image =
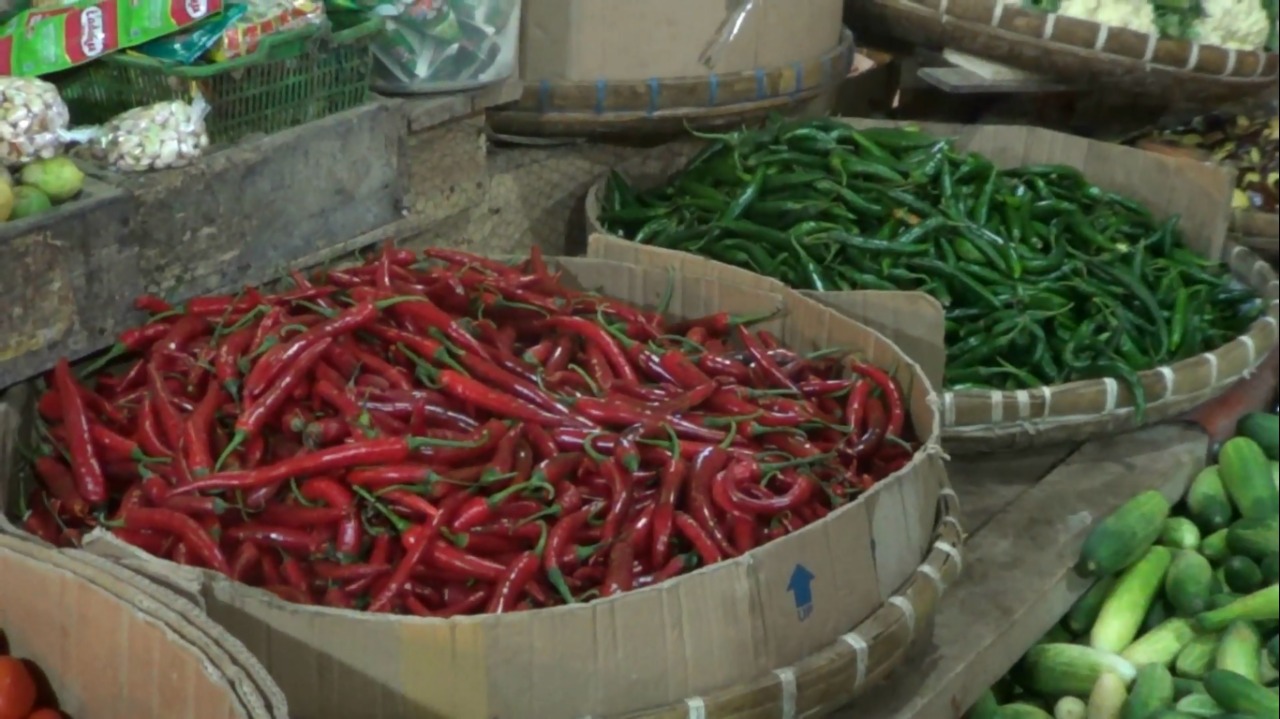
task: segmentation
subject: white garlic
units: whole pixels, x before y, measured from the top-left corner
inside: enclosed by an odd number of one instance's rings
[[[0,163],[10,167],[25,164],[35,160],[56,156],[63,144],[62,133],[69,124],[69,112],[54,84],[35,78],[0,77]]]
[[[138,171],[182,167],[198,157],[210,143],[203,118],[207,108],[202,101],[193,105],[180,101],[170,101],[132,109],[114,118],[102,127],[92,144],[94,156],[114,168],[123,171]]]

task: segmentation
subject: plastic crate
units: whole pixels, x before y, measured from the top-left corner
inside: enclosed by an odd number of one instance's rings
[[[265,37],[253,54],[222,63],[183,66],[129,53],[118,53],[87,65],[56,80],[76,125],[98,125],[129,109],[158,102],[190,98],[192,84],[199,89],[211,108],[205,122],[213,144],[231,143],[251,134],[276,132],[360,105],[370,100],[371,42],[382,25],[376,18],[348,26],[323,24]]]

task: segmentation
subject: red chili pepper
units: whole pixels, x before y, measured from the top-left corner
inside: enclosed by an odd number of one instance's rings
[[[348,334],[375,321],[379,310],[371,303],[363,302],[350,307],[339,314],[310,328],[286,344],[277,345],[269,350],[253,367],[245,379],[243,395],[247,398],[254,398],[263,393],[267,388],[286,368],[291,366],[311,348],[325,340]]]
[[[230,574],[230,567],[214,539],[192,518],[172,510],[131,506],[124,509],[121,518],[126,528],[166,533],[175,536],[182,545],[199,557],[206,566],[224,574]]]
[[[600,592],[602,597],[607,597],[632,590],[634,582],[634,568],[635,550],[628,537],[624,537],[610,547],[605,577]]]
[[[291,357],[292,365],[273,376],[273,385],[254,401],[249,401],[246,388],[246,409],[237,417],[233,437],[221,454],[214,469],[220,468],[222,464],[244,441],[264,427],[278,412],[297,386],[306,380],[307,374],[328,348],[332,340],[326,337],[307,345],[300,354]]]
[[[490,387],[472,378],[452,370],[442,370],[439,377],[441,387],[448,395],[498,416],[550,426],[558,426],[564,424],[582,423],[581,419],[554,415],[524,401]]]
[[[636,382],[638,378],[630,359],[614,337],[601,325],[586,318],[573,316],[554,316],[541,321],[543,326],[579,336],[602,352],[616,377],[625,381]]]
[[[724,555],[715,540],[711,538],[701,525],[690,516],[682,512],[677,512],[675,516],[675,526],[680,533],[693,547],[695,551],[699,556],[704,566],[722,561]]]
[[[80,496],[92,505],[102,504],[108,499],[106,479],[93,446],[91,422],[78,389],[78,385],[67,360],[63,358],[56,363],[53,372],[53,383],[62,400],[62,413],[66,429],[68,449],[72,462],[71,468]]]
[[[526,552],[510,564],[497,583],[489,600],[487,612],[493,614],[499,614],[511,611],[523,595],[538,573],[540,566],[539,556],[533,552]]]
[[[661,475],[659,494],[652,521],[652,544],[651,557],[654,565],[664,565],[671,555],[671,542],[675,513],[688,469],[688,463],[678,453],[673,455],[663,469]]]
[[[850,366],[852,371],[871,380],[880,391],[882,400],[887,410],[887,425],[885,429],[886,436],[901,437],[905,422],[905,412],[902,394],[897,382],[888,373],[881,369],[864,363],[855,363]]]
[[[225,532],[226,538],[234,542],[252,542],[263,547],[269,547],[289,553],[301,554],[307,556],[316,554],[321,550],[323,542],[321,535],[296,528],[250,522],[228,528]]]
[[[715,515],[711,493],[714,477],[727,465],[731,457],[728,452],[717,447],[702,452],[694,459],[690,472],[687,505],[692,516],[712,540],[722,553],[732,556],[735,554],[719,520]]]
[[[59,514],[78,519],[87,518],[92,510],[89,503],[81,496],[73,473],[63,463],[51,456],[41,456],[34,461],[34,469],[43,486],[57,505]]]
[[[406,536],[406,553],[396,565],[384,589],[374,597],[369,606],[369,612],[388,611],[405,584],[409,579],[413,569],[430,555],[433,548],[439,541],[441,529],[448,526],[454,515],[468,499],[468,494],[456,493],[444,499],[439,512],[429,523],[411,529],[412,541]]]
[[[867,401],[863,417],[865,425],[862,435],[858,439],[853,448],[853,455],[855,459],[866,459],[875,455],[879,450],[886,436],[888,426],[884,406],[876,397],[870,397]]]
[[[553,525],[548,534],[546,545],[543,554],[543,564],[547,578],[567,604],[576,601],[566,582],[565,576],[560,564],[562,556],[595,513],[601,509],[600,505],[594,504],[563,517]]]

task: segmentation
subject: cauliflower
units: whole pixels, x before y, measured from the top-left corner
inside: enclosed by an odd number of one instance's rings
[[[1261,2],[1257,0],[1200,0],[1204,16],[1195,26],[1198,42],[1234,49],[1256,50],[1263,47],[1271,30],[1272,24]]]
[[[1148,0],[1062,0],[1057,11],[1059,14],[1095,22],[1114,27],[1119,27],[1146,33],[1155,33],[1155,11]]]

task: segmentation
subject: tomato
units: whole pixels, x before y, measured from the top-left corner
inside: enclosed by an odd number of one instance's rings
[[[0,719],[26,719],[33,709],[36,701],[37,689],[34,679],[24,664],[14,657],[2,656],[0,660]]]
[[[59,711],[53,709],[45,708],[37,710],[28,716],[27,719],[65,719],[65,716]]]

